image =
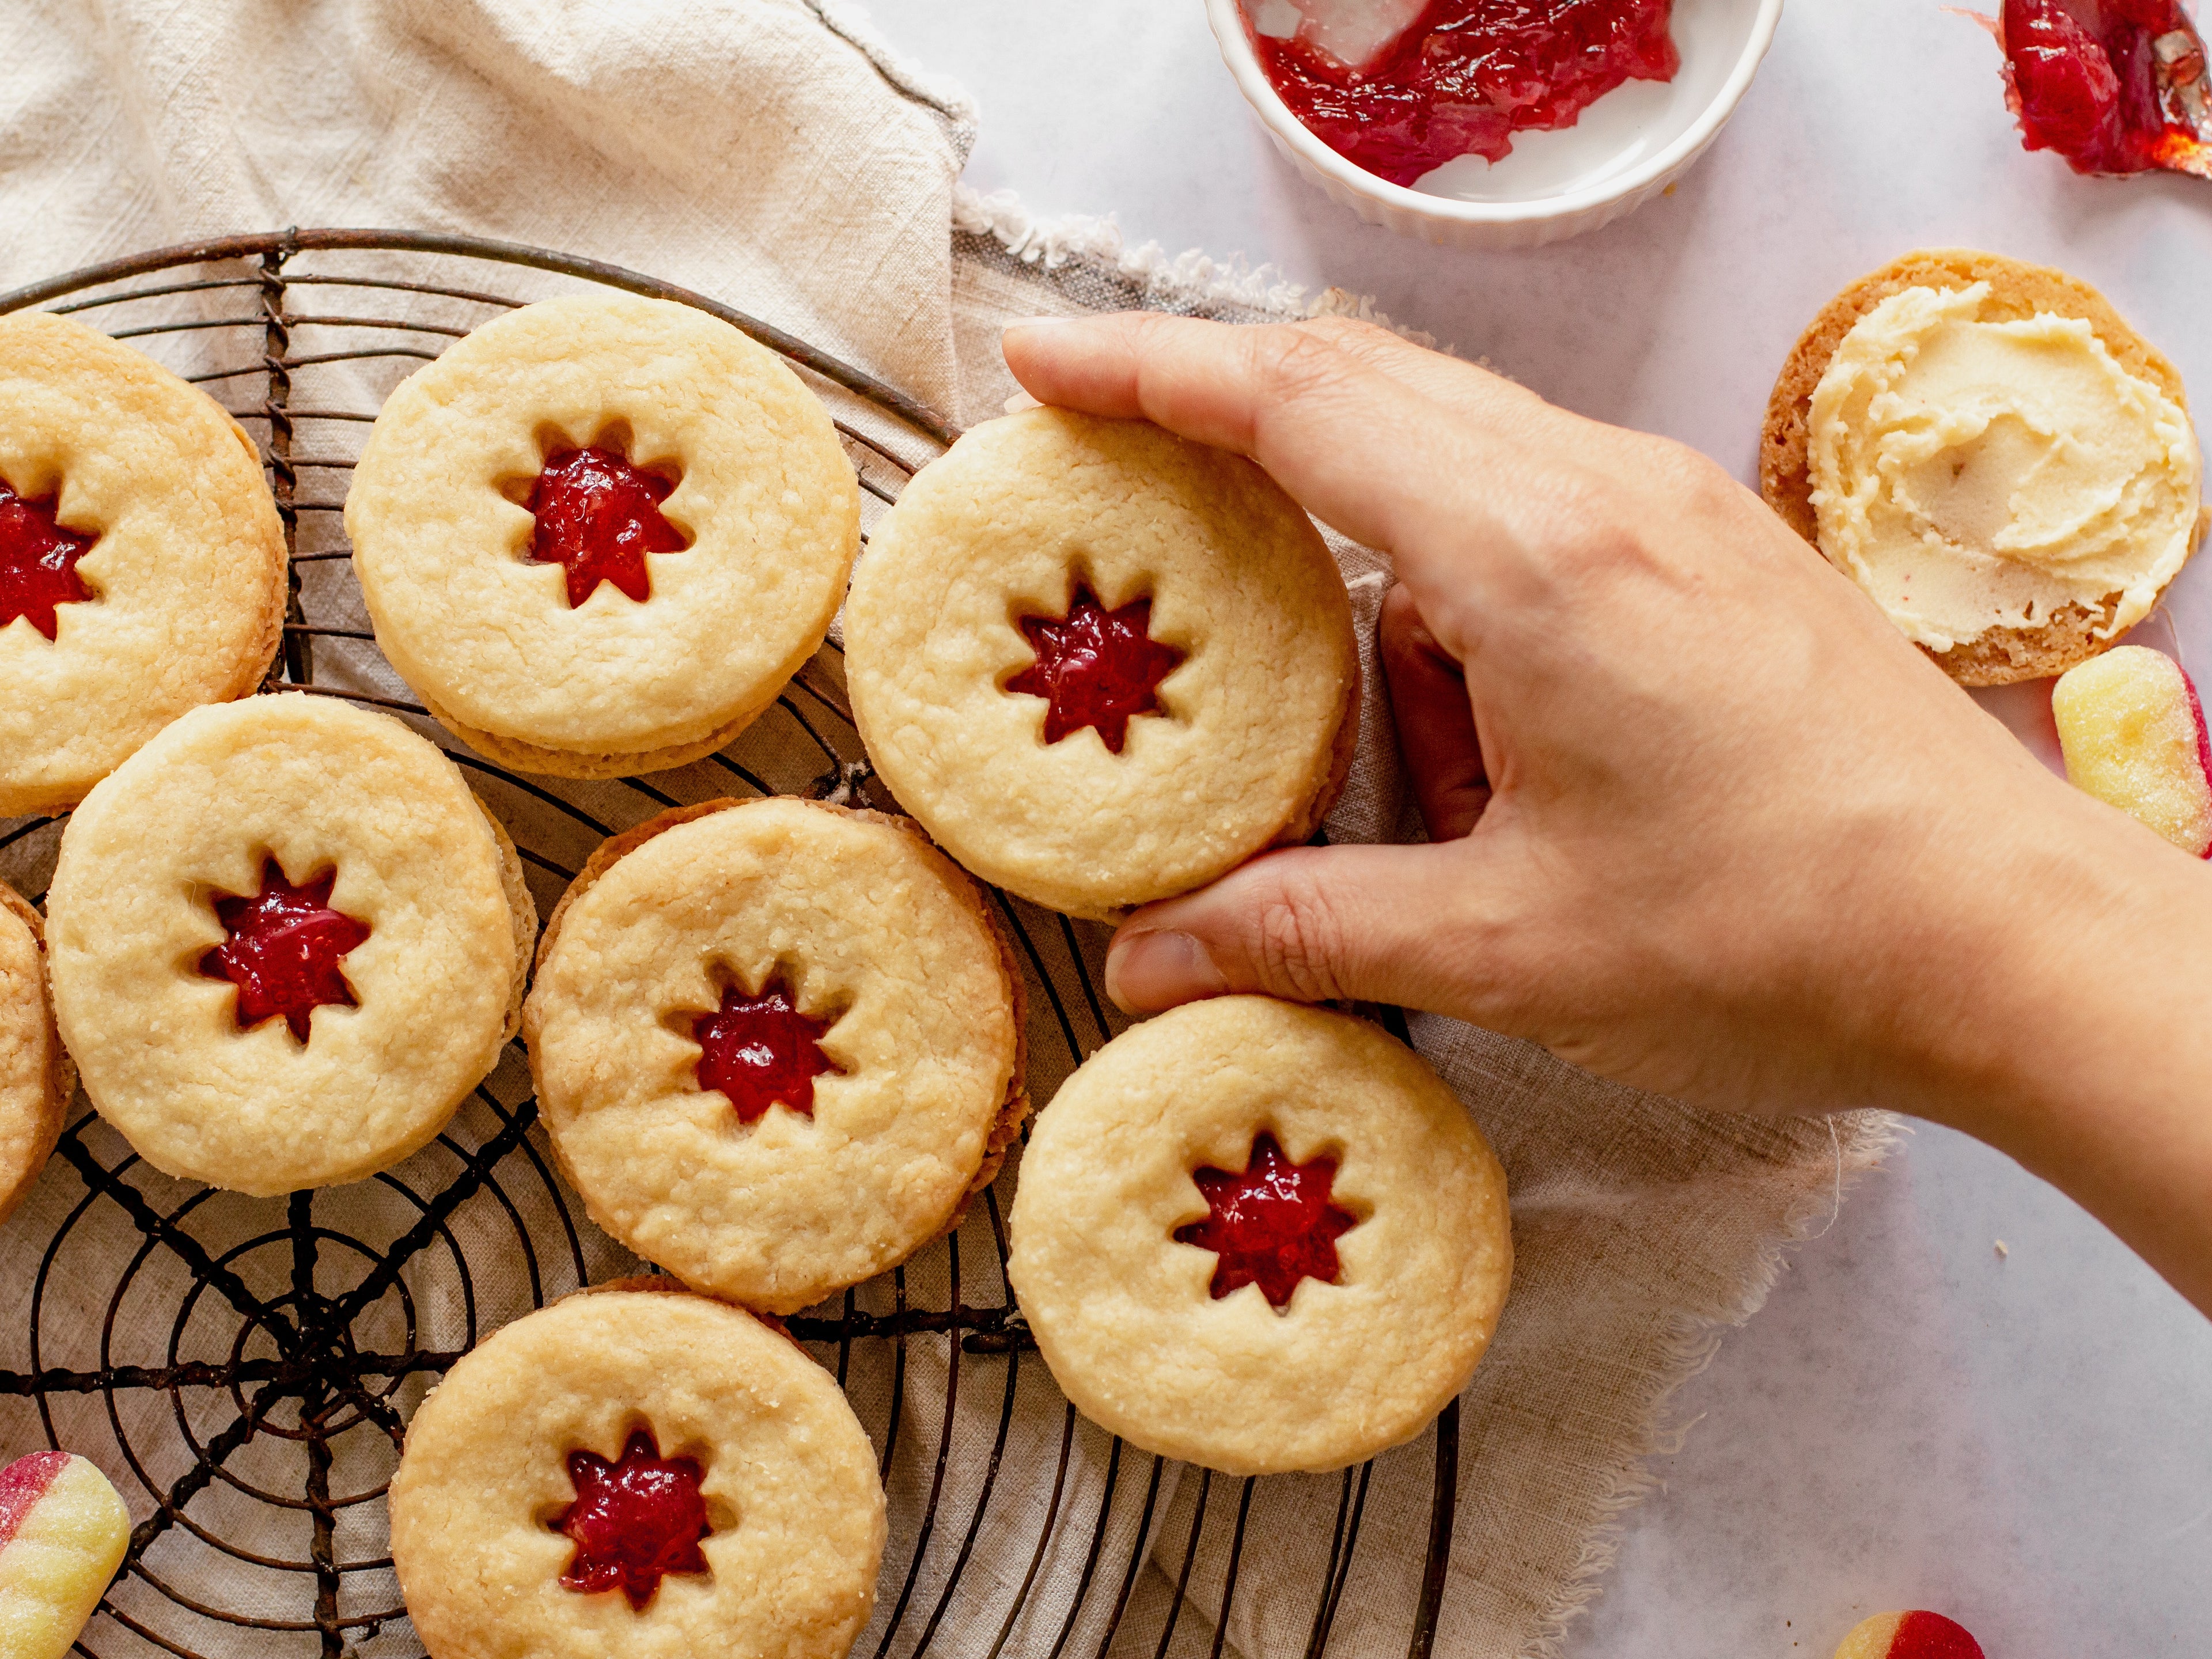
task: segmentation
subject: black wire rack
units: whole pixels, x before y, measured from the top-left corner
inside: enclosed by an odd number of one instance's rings
[[[93,1659],[164,1653],[190,1659],[421,1655],[392,1577],[382,1502],[414,1401],[500,1320],[567,1294],[619,1255],[586,1220],[552,1168],[517,1047],[432,1147],[376,1179],[376,1229],[334,1227],[312,1191],[259,1201],[161,1178],[88,1111],[66,1127],[56,1156],[83,1184],[11,1317],[28,1320],[27,1369],[0,1370],[0,1399],[32,1401],[49,1445],[62,1445],[56,1413],[96,1396],[136,1487],[128,1556],[75,1651]],[[700,307],[779,353],[826,397],[874,517],[957,430],[913,398],[771,326],[701,295],[599,261],[476,238],[382,230],[296,229],[160,249],[0,295],[0,313],[39,307],[72,314],[173,363],[222,402],[260,443],[291,562],[284,643],[264,690],[339,696],[395,713],[447,748],[496,810],[534,802],[541,834],[517,836],[543,915],[599,840],[686,798],[784,793],[892,805],[877,793],[844,698],[839,651],[826,646],[763,719],[723,753],[684,771],[588,786],[520,776],[461,748],[383,674],[348,565],[341,487],[385,392],[471,328],[523,301],[598,284]],[[787,1322],[846,1387],[860,1360],[888,1375],[872,1403],[892,1519],[876,1620],[855,1651],[875,1659],[919,1659],[957,1631],[994,1633],[983,1655],[1222,1654],[1257,1486],[1200,1472],[1186,1538],[1164,1539],[1164,1460],[1106,1442],[1103,1477],[1079,1514],[1069,1467],[1083,1425],[1059,1395],[1058,1441],[1009,1446],[1021,1390],[1050,1389],[1006,1278],[1004,1216],[994,1190],[964,1226],[889,1276]],[[1033,1088],[1039,1098],[1118,1028],[1097,990],[1103,933],[995,894],[1026,963]],[[1351,1582],[1373,1466],[1342,1472],[1322,1569],[1308,1584],[1267,1589],[1310,1603],[1304,1659],[1325,1653]],[[1435,1468],[1426,1558],[1407,1620],[1409,1659],[1431,1653],[1450,1548],[1459,1458],[1455,1402],[1427,1437]],[[1018,1582],[969,1571],[989,1518],[1048,1489]],[[954,1468],[960,1395],[1000,1399],[988,1459]],[[0,851],[49,873],[61,816],[0,824]],[[1185,1616],[1200,1543],[1232,1527],[1218,1602]],[[1180,1566],[1156,1633],[1131,1625],[1146,1561]],[[294,1553],[238,1542],[235,1517],[273,1510],[295,1530]],[[1080,1570],[1050,1610],[1029,1605],[1054,1545]],[[210,1584],[245,1573],[275,1589],[227,1602]],[[97,1328],[97,1364],[48,1364],[50,1353],[82,1351]],[[168,1313],[166,1350],[136,1352]],[[423,1346],[434,1325],[459,1339]]]

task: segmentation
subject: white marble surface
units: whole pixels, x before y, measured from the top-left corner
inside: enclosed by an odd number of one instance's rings
[[[981,189],[1012,188],[1039,214],[1115,212],[1131,240],[1275,263],[1301,283],[1343,285],[1582,412],[1683,438],[1751,479],[1760,411],[1776,367],[1806,319],[1843,282],[1915,245],[1975,244],[2063,265],[2097,283],[2212,398],[2212,183],[2081,181],[2049,157],[2022,154],[2001,106],[1992,43],[1936,0],[1791,0],[1768,63],[1729,130],[1674,196],[1584,240],[1516,255],[1449,253],[1363,225],[1302,185],[1270,148],[1218,62],[1197,0],[877,0],[877,24],[912,58],[964,83],[982,105],[982,135],[969,177]],[[1998,1156],[1947,1132],[1923,1127],[1903,1155],[1851,1195],[1832,1228],[1801,1249],[1766,1308],[1685,1391],[1696,1426],[1631,1523],[1607,1592],[1569,1644],[1575,1659],[1826,1655],[1856,1616],[1885,1607],[1932,1605],[1960,1617],[1996,1659],[2212,1654],[2212,1328],[2072,1205]],[[2186,572],[2173,605],[2186,658],[2212,665],[2212,559]],[[2034,726],[2032,697],[2010,706]]]

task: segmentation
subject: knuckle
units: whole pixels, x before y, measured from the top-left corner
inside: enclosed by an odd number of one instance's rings
[[[1289,875],[1261,904],[1255,936],[1259,969],[1264,983],[1281,994],[1305,1001],[1333,1000],[1342,994],[1340,972],[1346,933],[1340,910],[1323,889],[1305,875]]]
[[[1344,379],[1348,359],[1334,343],[1298,325],[1267,325],[1248,330],[1255,378],[1271,396],[1286,402],[1327,390]]]

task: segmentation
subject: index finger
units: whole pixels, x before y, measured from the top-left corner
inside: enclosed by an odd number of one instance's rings
[[[1002,348],[1016,379],[1041,402],[1106,417],[1146,419],[1190,440],[1242,454],[1258,463],[1307,510],[1349,536],[1393,554],[1405,579],[1418,582],[1428,550],[1519,541],[1516,528],[1498,515],[1498,491],[1439,489],[1439,481],[1491,477],[1525,479],[1546,465],[1494,422],[1447,408],[1316,334],[1290,325],[1237,325],[1148,313],[1010,325]]]

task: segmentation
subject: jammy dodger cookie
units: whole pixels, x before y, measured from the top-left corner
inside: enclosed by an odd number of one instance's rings
[[[483,753],[517,769],[574,776],[610,776],[678,766],[718,750],[764,710],[826,635],[858,544],[859,487],[827,413],[782,361],[723,321],[675,302],[599,294],[526,306],[479,329],[401,385],[386,402],[353,478],[345,514],[357,572],[380,647],[439,720]]]
[[[954,1223],[970,1194],[988,1182],[1024,1116],[1018,981],[982,892],[911,826],[884,816],[785,798],[676,809],[611,842],[591,860],[550,918],[525,1017],[525,1036],[555,1152],[594,1220],[625,1245],[698,1289],[774,1313],[793,1312],[896,1265]]]
[[[988,881],[1060,911],[1100,919],[1203,884],[1264,848],[1310,838],[1341,787],[1355,734],[1358,674],[1351,609],[1340,577],[1312,522],[1256,465],[1139,423],[1035,409],[980,425],[915,477],[875,532],[856,573],[844,620],[850,696],[872,761],[897,799],[959,862]]]
[[[1335,1469],[1413,1437],[1465,1386],[1489,1343],[1508,1291],[1512,1255],[1504,1174],[1465,1108],[1422,1060],[1376,1027],[1347,1016],[1256,996],[1231,996],[1186,1006],[1133,1027],[1091,1056],[1038,1116],[1025,1150],[1012,1221],[1011,1277],[1043,1356],[1064,1394],[1091,1419],[1145,1449],[1239,1475]]]
[[[193,707],[246,696],[262,678],[282,635],[286,561],[280,525],[253,441],[206,395],[126,346],[68,318],[33,313],[0,318],[0,817],[70,805],[156,732]]]
[[[75,1070],[61,1042],[53,1016],[45,957],[42,921],[36,910],[3,882],[0,882],[0,1220],[4,1220],[37,1179],[56,1143],[75,1085]]]
[[[48,902],[48,949],[59,1024],[93,1103],[156,1169],[234,1190],[264,1195],[365,1177],[430,1140],[494,1064],[518,1021],[535,915],[514,847],[441,750],[393,719],[326,698],[282,694],[195,711],[169,727],[94,789],[67,823]]]
[[[609,1656],[728,1656],[730,1659],[842,1659],[870,1615],[886,1523],[874,1449],[833,1379],[794,1343],[739,1309],[644,1279],[583,1292],[506,1326],[461,1360],[415,1414],[390,1492],[392,1553],[409,1612],[430,1659],[609,1659]]]
[[[1776,513],[1863,589],[1937,665],[1964,685],[1989,685],[2058,674],[2098,653],[2148,613],[2200,537],[2202,459],[2178,372],[2092,288],[2061,272],[1986,253],[1952,250],[1911,253],[1846,288],[1812,323],[1784,364],[1770,402],[1761,449],[1761,491]]]

